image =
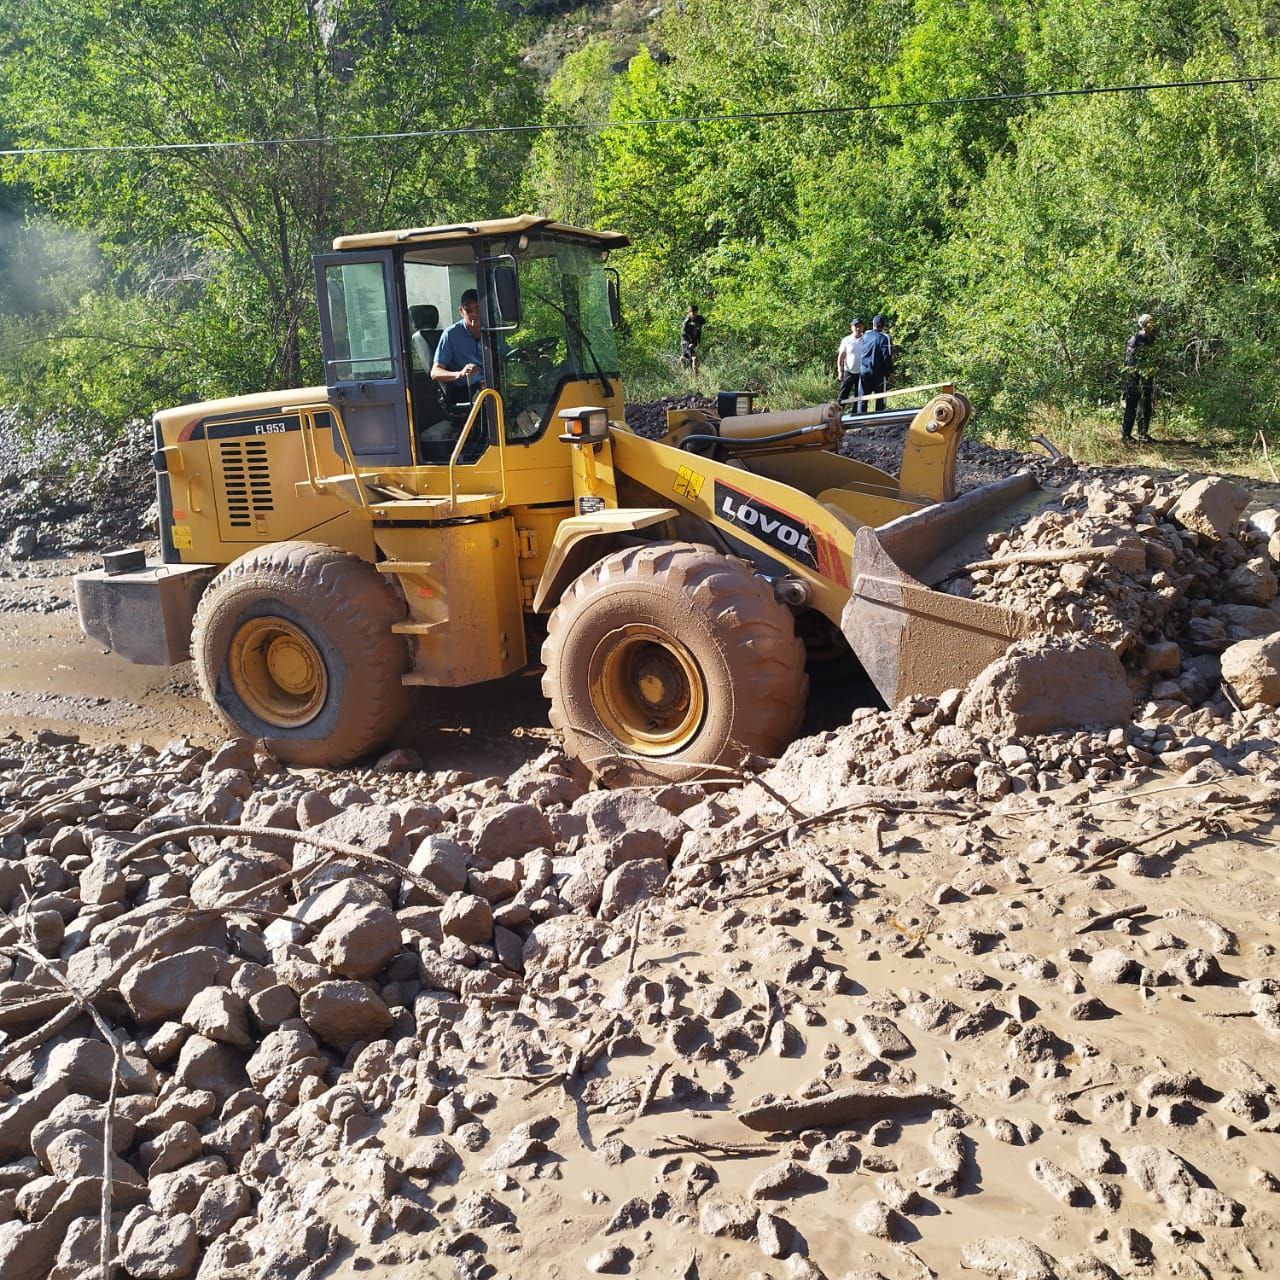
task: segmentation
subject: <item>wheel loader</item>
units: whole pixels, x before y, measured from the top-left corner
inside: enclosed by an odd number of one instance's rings
[[[756,412],[751,395],[721,394],[715,411],[671,410],[661,440],[628,430],[615,336],[621,305],[611,256],[627,238],[522,216],[341,237],[314,261],[326,385],[208,401],[159,411],[153,421],[162,564],[146,565],[140,551],[119,551],[75,581],[83,632],[133,663],[193,662],[204,697],[228,724],[294,764],[340,766],[382,746],[410,715],[421,689],[498,680],[541,660],[551,722],[572,754],[607,781],[637,784],[712,776],[752,754],[777,755],[799,729],[807,694],[805,634],[816,624],[840,631],[887,703],[963,684],[1021,634],[1021,619],[1001,609],[932,588],[971,554],[995,519],[1033,495],[1034,480],[1022,474],[956,497],[956,451],[971,410],[966,398],[945,386],[921,408],[877,417],[910,421],[897,476],[838,454],[845,421],[838,403],[782,413]],[[483,373],[467,381],[438,366],[439,339],[466,296],[477,308]]]

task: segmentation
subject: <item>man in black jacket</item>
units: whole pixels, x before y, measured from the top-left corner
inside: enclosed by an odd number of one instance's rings
[[[876,314],[872,321],[872,330],[863,337],[860,352],[860,396],[856,412],[874,412],[885,406],[876,400],[877,394],[887,391],[893,368],[892,344],[889,335],[884,332],[884,317]]]
[[[1142,314],[1138,320],[1138,329],[1127,341],[1124,354],[1122,442],[1132,443],[1135,421],[1138,426],[1138,441],[1148,443],[1153,406],[1154,361],[1152,348],[1155,338],[1156,322],[1151,314]]]

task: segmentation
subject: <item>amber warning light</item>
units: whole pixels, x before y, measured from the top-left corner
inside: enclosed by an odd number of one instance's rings
[[[558,416],[562,423],[563,430],[560,439],[572,443],[596,443],[604,440],[608,433],[608,417],[606,409],[597,407],[581,407],[559,411]]]

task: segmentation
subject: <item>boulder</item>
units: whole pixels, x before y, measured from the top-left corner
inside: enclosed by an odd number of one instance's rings
[[[179,1055],[174,1077],[179,1083],[193,1090],[210,1091],[221,1101],[246,1085],[242,1054],[230,1045],[217,1042],[203,1035],[192,1035],[184,1044]]]
[[[301,997],[300,1010],[303,1021],[323,1041],[345,1051],[358,1041],[376,1038],[392,1024],[393,1019],[386,1005],[363,983],[356,981],[321,982],[306,991]]]
[[[438,888],[442,895],[459,892],[465,887],[467,879],[467,848],[456,841],[442,835],[432,834],[423,839],[416,848],[409,862],[409,869]],[[406,881],[401,890],[401,906],[423,905],[428,903],[428,898],[421,888]]]
[[[193,1271],[197,1260],[198,1240],[195,1224],[188,1213],[176,1213],[164,1218],[145,1206],[129,1215],[120,1229],[120,1259],[130,1276],[137,1280],[182,1280]]]
[[[1280,633],[1270,635],[1241,641],[1227,648],[1221,655],[1222,680],[1239,703],[1246,708],[1261,705],[1280,706]]]
[[[198,1034],[221,1043],[242,1047],[250,1045],[246,1001],[225,987],[210,987],[194,995],[182,1017],[182,1024]]]
[[[1277,579],[1265,557],[1256,557],[1236,567],[1226,578],[1225,588],[1232,601],[1240,604],[1265,607],[1275,599],[1277,594]]]
[[[142,1024],[158,1024],[167,1020],[180,1018],[195,995],[216,982],[223,960],[219,952],[210,947],[198,947],[140,965],[129,971],[120,982],[120,991],[135,1018]]]
[[[531,803],[493,805],[481,810],[477,817],[473,845],[473,863],[486,869],[505,858],[519,857],[534,849],[552,846],[554,838],[547,816]]]
[[[440,923],[444,934],[468,943],[488,944],[493,930],[493,915],[491,903],[483,897],[472,894],[454,893],[448,898],[440,912]]]
[[[1106,645],[1077,638],[1037,636],[1018,642],[988,667],[972,682],[957,711],[956,721],[962,728],[996,737],[1022,737],[1065,728],[1118,725],[1129,720],[1132,698],[1125,672],[1115,652]]]
[[[604,881],[599,914],[603,919],[613,919],[634,904],[649,899],[659,892],[667,880],[669,871],[665,857],[629,859],[615,868]]]
[[[1191,485],[1179,498],[1172,509],[1172,515],[1185,526],[1206,537],[1219,541],[1231,535],[1249,501],[1249,492],[1236,484],[1221,477],[1209,477]]]
[[[288,1067],[300,1063],[306,1063],[313,1067],[315,1075],[323,1074],[325,1065],[315,1040],[299,1022],[289,1026],[282,1026],[269,1033],[246,1065],[246,1074],[255,1088],[264,1088]],[[363,984],[328,984],[326,985],[359,986]]]
[[[610,844],[615,850],[614,863],[633,858],[664,857],[669,860],[675,855],[688,828],[680,819],[659,805],[646,793],[634,790],[621,789],[593,794],[586,815],[589,833],[600,842]]]
[[[99,1101],[105,1101],[109,1094],[114,1067],[114,1055],[112,1050],[102,1039],[78,1038],[54,1046],[44,1053],[36,1077],[36,1084],[42,1087],[59,1081],[67,1092],[85,1095]]]
[[[370,978],[380,972],[401,949],[402,939],[399,921],[385,905],[366,904],[338,915],[325,926],[311,948],[319,961],[345,978],[358,979]]]

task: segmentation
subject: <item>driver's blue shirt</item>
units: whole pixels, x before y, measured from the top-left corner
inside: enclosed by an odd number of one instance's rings
[[[435,362],[452,371],[459,371],[469,363],[478,365],[478,371],[467,378],[467,385],[472,388],[483,385],[484,354],[480,339],[469,331],[464,321],[459,320],[445,329],[438,343],[434,358]]]

